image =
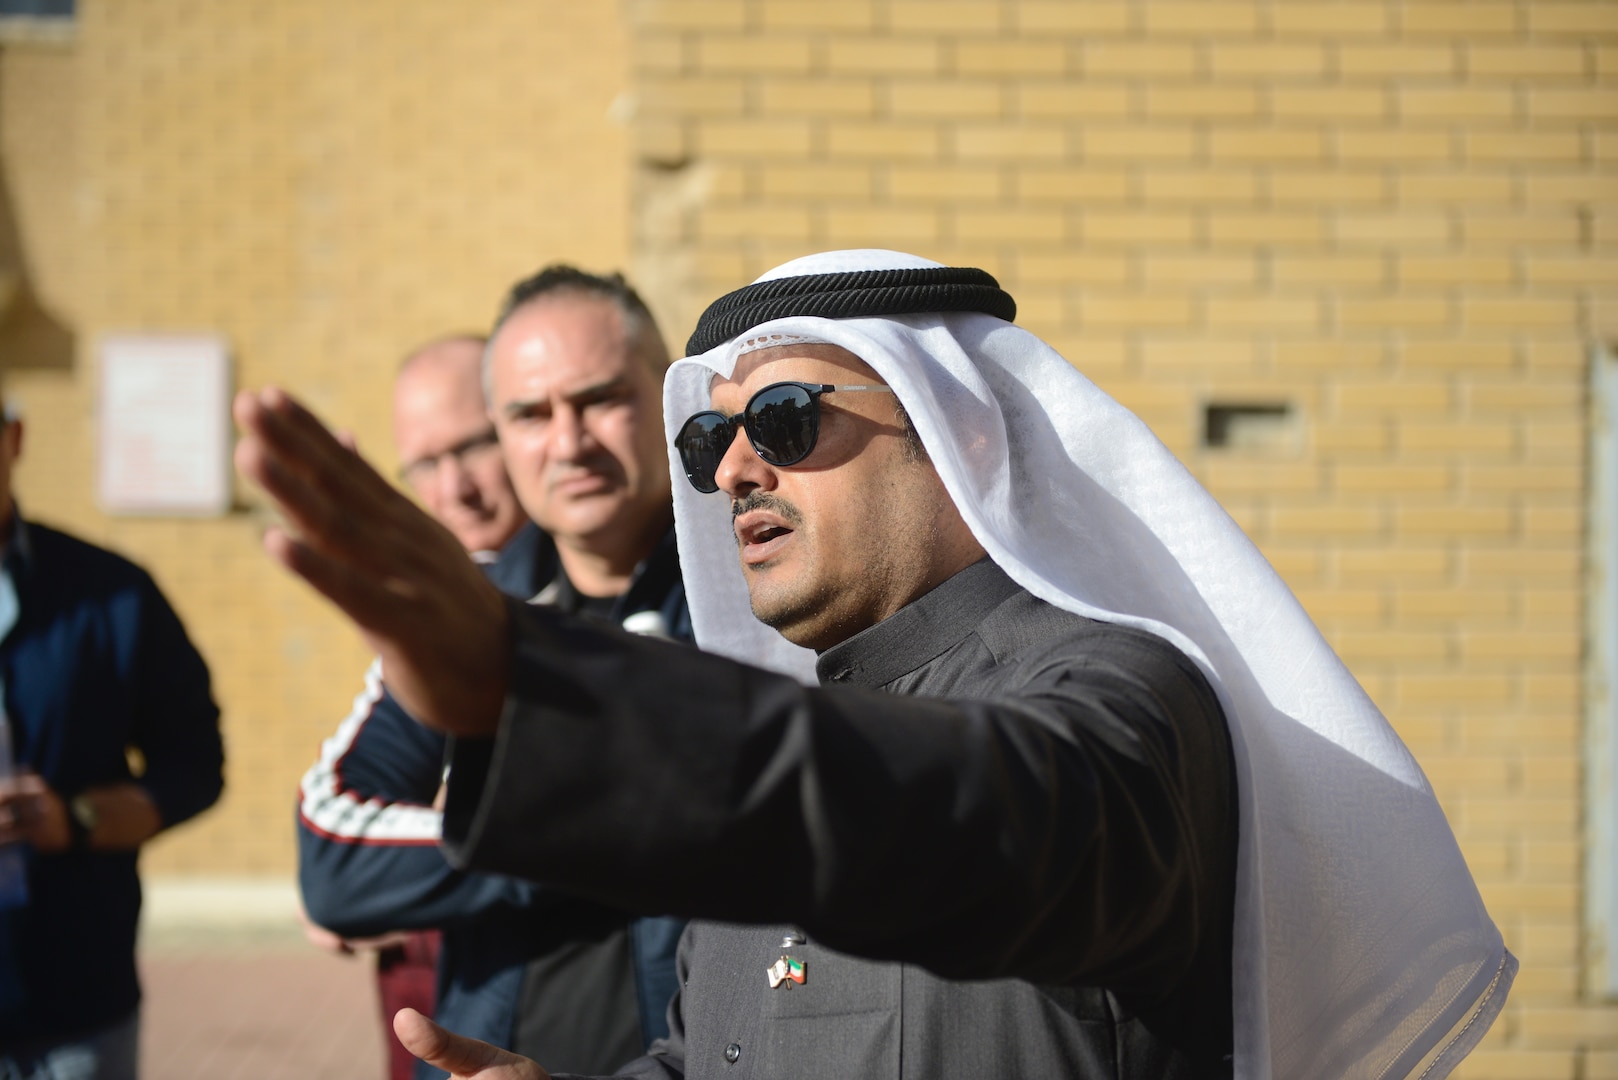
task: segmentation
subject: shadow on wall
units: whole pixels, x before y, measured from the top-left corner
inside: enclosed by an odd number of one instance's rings
[[[22,248],[22,242],[8,184],[0,167],[0,369],[67,370],[72,367],[74,352],[74,334],[71,328],[52,315],[41,303],[28,278]]]

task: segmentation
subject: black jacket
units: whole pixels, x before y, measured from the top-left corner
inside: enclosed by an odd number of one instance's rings
[[[66,800],[89,788],[134,780],[146,789],[168,829],[213,805],[223,786],[223,748],[208,670],[172,608],[145,571],[122,557],[13,514],[4,565],[18,598],[18,620],[0,642],[0,681],[17,763],[35,770]],[[132,1014],[140,999],[134,954],[141,898],[136,851],[70,851],[42,855],[23,845],[17,849],[26,863],[29,895],[24,906],[0,910],[0,1049],[56,1044],[109,1026]],[[139,748],[145,769],[133,775],[127,750]]]

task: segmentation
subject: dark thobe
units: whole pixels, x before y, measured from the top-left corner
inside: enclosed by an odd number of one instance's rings
[[[682,992],[671,1007],[671,1037],[620,1075],[761,1078],[1047,1076],[1154,1078],[1228,1076],[1231,1033],[1230,949],[1236,842],[1235,780],[1228,731],[1215,695],[1192,661],[1154,635],[1074,616],[1032,597],[986,560],[819,658],[822,687],[514,607],[512,684],[497,737],[456,746],[444,829],[453,858],[490,869],[525,875],[629,909],[698,915],[681,945]],[[800,978],[771,978],[791,961]]]

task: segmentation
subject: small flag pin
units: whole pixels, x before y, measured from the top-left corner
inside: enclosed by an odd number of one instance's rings
[[[805,984],[806,978],[806,966],[803,961],[783,954],[776,962],[767,969],[770,987],[774,989],[785,983]]]

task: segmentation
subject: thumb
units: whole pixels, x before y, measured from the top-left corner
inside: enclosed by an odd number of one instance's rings
[[[395,1034],[408,1051],[428,1064],[449,1072],[453,1080],[549,1080],[548,1074],[533,1061],[481,1041],[453,1033],[411,1008],[403,1008],[394,1015],[393,1025]]]

